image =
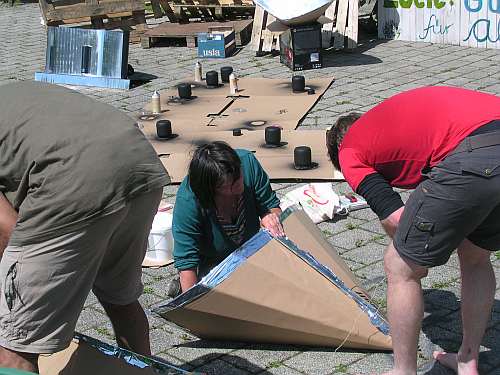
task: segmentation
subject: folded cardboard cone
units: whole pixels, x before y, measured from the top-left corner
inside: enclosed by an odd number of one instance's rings
[[[74,339],[66,349],[57,353],[49,355],[40,355],[39,360],[39,371],[40,375],[112,375],[116,374],[123,375],[150,375],[167,374],[171,375],[178,374],[195,374],[163,362],[158,361],[148,357],[142,356],[124,349],[113,346],[87,336],[76,333]]]
[[[350,269],[323,237],[312,221],[302,212],[288,209],[284,214],[284,225],[288,238],[272,237],[265,229],[260,232],[216,267],[196,285],[175,299],[158,307],[154,311],[166,319],[185,328],[200,338],[219,340],[337,347],[342,346],[351,348],[389,350],[392,345],[387,323],[374,305],[370,303],[368,295]]]

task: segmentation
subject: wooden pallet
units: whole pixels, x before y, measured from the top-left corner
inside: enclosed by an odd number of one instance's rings
[[[271,52],[275,50],[279,50],[279,36],[282,32],[272,32],[266,27],[276,20],[274,16],[271,15],[260,6],[256,6],[252,34],[252,38],[250,44],[250,50],[255,51],[257,55],[259,55]]]
[[[175,14],[171,6],[167,0],[148,0],[150,1],[146,1],[146,5],[150,5],[152,9],[154,18],[160,18],[164,16],[166,16],[169,18],[170,22],[178,22],[177,16]]]
[[[214,20],[245,19],[253,17],[255,7],[251,1],[245,0],[174,0],[172,6],[174,13],[178,19],[184,22],[189,22],[190,19],[201,19],[207,21]]]
[[[327,48],[331,47],[338,48],[353,49],[357,47],[358,31],[358,0],[334,0],[332,4],[325,12],[325,16],[334,21],[323,25],[322,38],[323,48]],[[279,38],[280,32],[272,32],[267,29],[268,25],[275,21],[275,18],[260,7],[256,5],[252,37],[250,48],[259,55],[275,51],[279,51]]]
[[[141,36],[141,44],[143,48],[150,48],[162,40],[169,39],[178,39],[185,40],[188,47],[196,47],[197,34],[200,32],[207,32],[211,29],[214,29],[222,27],[231,27],[235,30],[236,44],[237,46],[241,46],[249,42],[251,38],[252,20],[240,20],[238,21],[216,22],[195,22],[187,24],[176,24],[168,22],[163,23],[154,28],[150,29]]]
[[[80,26],[88,26],[99,29],[115,29],[119,28],[131,31],[130,42],[139,42],[141,34],[147,30],[144,0],[52,0],[39,0],[41,12],[45,25],[50,26],[57,26],[65,24],[72,24]]]
[[[323,48],[327,48],[332,47],[336,49],[354,49],[357,47],[358,35],[358,26],[359,4],[358,0],[334,0],[332,4],[327,10],[325,14],[326,17],[334,20],[334,22],[323,25],[322,34],[322,42]]]

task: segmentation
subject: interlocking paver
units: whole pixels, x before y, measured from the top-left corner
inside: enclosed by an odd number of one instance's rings
[[[414,87],[438,84],[455,85],[500,95],[500,51],[415,42],[367,40],[360,44],[357,53],[332,51],[325,54],[325,69],[303,72],[306,77],[335,77],[335,81],[318,104],[306,117],[300,126],[305,129],[327,128],[342,114],[353,110],[366,111],[389,96]],[[327,349],[252,345],[201,340],[148,311],[153,352],[160,358],[189,370],[194,369],[212,374],[318,374],[379,372],[392,366],[391,354]],[[318,225],[328,241],[333,244],[372,295],[374,301],[384,312],[386,287],[382,252],[390,240],[385,234],[375,214],[370,209],[363,209]],[[149,101],[153,90],[171,88],[178,79],[191,77],[197,51],[184,47],[159,47],[146,50],[131,44],[129,60],[137,73],[135,77],[143,80],[127,91],[80,87],[74,89],[134,115]],[[0,86],[19,79],[33,79],[35,72],[43,70],[45,62],[45,32],[39,21],[40,14],[37,4],[25,4],[11,8],[0,2]],[[459,312],[460,290],[458,257],[454,254],[447,265],[431,270],[422,283],[424,287],[425,315],[420,342],[448,350],[457,350],[461,339]],[[203,70],[219,69],[223,64],[236,66],[240,75],[289,78],[292,72],[279,63],[279,57],[258,57],[244,47],[237,55],[225,60],[203,60]],[[494,310],[481,352],[481,372],[500,375],[499,339],[500,335],[500,287],[496,290]],[[80,331],[110,343],[114,342],[112,326],[92,292],[86,301],[77,326]],[[146,306],[153,306],[165,298],[169,282],[176,274],[172,265],[161,269],[144,269],[145,291],[140,301]],[[419,374],[447,374],[442,367],[429,361],[427,356],[419,360]],[[273,183],[279,197],[295,188],[297,183]],[[167,186],[163,197],[170,203],[174,202],[178,186]],[[492,257],[496,276],[500,278],[500,252]],[[333,184],[337,193],[351,191],[346,182]],[[408,199],[410,192],[402,191],[403,202]],[[156,24],[162,20],[148,20]]]

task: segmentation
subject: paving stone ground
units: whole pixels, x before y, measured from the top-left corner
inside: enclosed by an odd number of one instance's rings
[[[355,110],[364,112],[391,95],[419,86],[441,84],[458,86],[500,95],[500,51],[424,43],[370,40],[366,39],[354,53],[330,51],[326,55],[324,69],[305,72],[306,77],[335,77],[335,83],[302,122],[301,129],[323,129],[331,125],[339,115]],[[200,340],[163,320],[150,315],[152,349],[155,355],[177,365],[213,374],[305,374],[320,375],[344,373],[349,374],[380,372],[391,367],[392,354],[329,348],[316,348],[219,342]],[[381,309],[385,309],[386,286],[381,255],[388,240],[374,214],[367,208],[319,225],[329,242],[333,244],[370,291]],[[422,329],[419,374],[448,374],[446,370],[429,360],[429,352],[435,347],[456,351],[461,340],[459,307],[460,291],[458,262],[455,255],[447,265],[431,270],[424,282],[425,316]],[[161,47],[146,50],[132,44],[129,61],[141,76],[150,75],[152,79],[127,91],[80,87],[75,89],[132,114],[140,110],[149,99],[154,89],[165,89],[173,86],[175,81],[191,75],[196,57],[196,50],[183,47]],[[0,2],[0,84],[21,80],[33,80],[35,71],[43,71],[46,39],[37,4],[26,4],[10,7]],[[207,60],[203,62],[205,70],[231,64],[241,76],[290,78],[291,72],[274,57],[257,57],[246,48],[227,60]],[[491,321],[483,344],[481,356],[481,374],[500,374],[500,290],[498,288]],[[114,339],[111,325],[94,296],[90,294],[78,323],[78,331],[111,343]],[[176,272],[170,267],[158,270],[144,269],[143,274],[145,289],[141,301],[147,308],[166,298],[167,285]],[[274,187],[280,197],[297,185],[292,183],[275,183]],[[165,198],[174,203],[177,186],[170,186],[165,189]],[[500,277],[500,252],[492,255],[496,275]],[[336,183],[335,190],[340,193],[350,189],[345,183]],[[406,200],[409,192],[401,192]]]

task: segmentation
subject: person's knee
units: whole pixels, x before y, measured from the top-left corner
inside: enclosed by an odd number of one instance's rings
[[[418,281],[426,276],[428,272],[427,268],[420,266],[408,259],[403,257],[398,253],[393,244],[390,244],[386,252],[384,258],[384,268],[389,282],[414,281]]]
[[[462,268],[473,267],[477,267],[490,266],[491,262],[490,258],[491,256],[491,252],[476,245],[466,238],[458,247],[458,254],[460,263]]]

